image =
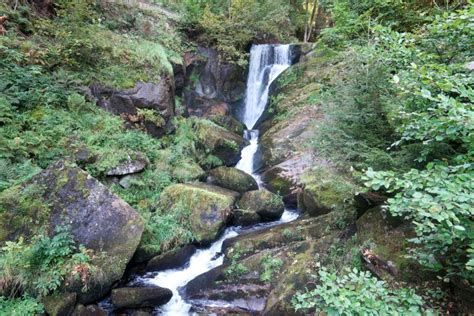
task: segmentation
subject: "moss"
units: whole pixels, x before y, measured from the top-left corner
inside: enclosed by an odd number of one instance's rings
[[[207,242],[215,239],[229,216],[234,205],[238,193],[214,186],[202,184],[177,184],[168,187],[163,191],[158,207],[164,210],[168,210],[179,205],[192,211],[191,215],[188,219],[194,236],[196,237],[198,241]]]
[[[43,199],[45,188],[36,184],[29,184],[22,186],[14,186],[0,193],[0,241],[10,240],[14,240],[21,236],[29,236],[39,231],[43,225],[47,223],[51,210],[49,206]]]
[[[342,210],[348,208],[353,208],[353,197],[359,188],[349,176],[345,176],[329,167],[319,167],[314,167],[305,173],[301,180],[305,186],[305,190],[310,191],[319,207],[331,210]]]

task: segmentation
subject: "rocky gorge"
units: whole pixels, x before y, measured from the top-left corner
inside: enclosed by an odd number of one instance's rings
[[[196,22],[189,11],[171,12],[160,4],[105,1],[91,5],[42,3],[0,5],[12,21],[0,37],[0,65],[7,75],[1,75],[0,98],[0,313],[62,316],[123,315],[192,315],[203,314],[286,315],[366,313],[362,312],[423,314],[435,311],[472,311],[472,286],[467,279],[452,271],[435,273],[414,255],[421,244],[420,225],[402,211],[390,211],[402,191],[384,189],[401,181],[384,179],[370,166],[398,166],[405,172],[413,153],[395,151],[392,133],[381,141],[378,137],[396,120],[379,109],[365,112],[365,106],[390,99],[371,90],[380,83],[366,81],[372,71],[370,61],[357,59],[350,47],[342,52],[330,42],[330,31],[321,35],[326,41],[308,42],[311,38],[305,25],[304,42],[295,41],[301,31],[292,30],[295,37],[272,35],[283,31],[293,16],[277,21],[281,30],[234,34],[223,25],[207,28],[228,13],[230,24],[240,8],[231,3],[228,12],[201,7],[204,21]],[[310,9],[308,3],[300,8],[318,28],[333,27],[329,13],[319,3]],[[454,257],[436,254],[427,259],[430,263],[451,264]],[[74,26],[77,19],[88,22],[83,35]],[[470,202],[462,197],[455,206],[464,207]],[[360,141],[352,133],[364,134],[368,142]],[[450,231],[464,231],[457,221]],[[46,33],[54,24],[58,33]],[[31,19],[38,27],[24,25]],[[397,85],[401,79],[390,73]],[[97,40],[87,42],[92,33]],[[37,53],[45,45],[47,53]]]

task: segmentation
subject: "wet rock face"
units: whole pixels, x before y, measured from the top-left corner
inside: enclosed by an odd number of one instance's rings
[[[135,288],[119,288],[112,290],[111,298],[112,304],[119,308],[131,308],[154,307],[160,306],[165,304],[170,301],[173,295],[171,290],[165,288],[157,287],[137,287]]]
[[[102,309],[98,306],[93,304],[91,305],[85,306],[81,304],[78,304],[74,310],[72,316],[107,316],[107,313]]]
[[[184,207],[191,211],[190,220],[191,229],[197,241],[205,244],[215,240],[230,218],[235,203],[239,195],[237,192],[232,191],[216,186],[200,183],[193,184],[178,184],[167,187],[163,192],[159,204],[162,209],[172,209],[177,206]]]
[[[93,250],[95,254],[104,254],[92,262],[101,272],[100,280],[92,278],[87,292],[83,293],[81,284],[72,284],[65,289],[77,293],[78,301],[84,303],[92,302],[105,294],[110,288],[113,283],[121,278],[127,264],[138,246],[144,227],[143,221],[139,214],[126,203],[110,191],[103,185],[84,171],[65,162],[60,161],[52,165],[21,186],[12,188],[15,194],[8,190],[0,194],[0,203],[7,211],[0,214],[0,236],[1,240],[14,240],[20,236],[29,236],[45,226],[50,234],[59,226],[70,225],[73,238],[77,244]],[[42,205],[20,211],[21,205],[19,200],[28,197],[32,190],[35,190],[34,205]],[[31,223],[31,218],[37,218],[36,223]]]
[[[186,298],[192,300],[200,312],[207,313],[218,311],[223,314],[232,312],[274,315],[292,315],[296,314],[290,302],[295,292],[304,288],[310,279],[314,270],[311,265],[312,259],[317,254],[323,258],[327,255],[329,247],[337,240],[337,231],[330,229],[335,219],[327,215],[318,219],[304,219],[263,230],[248,233],[230,239],[225,242],[223,248],[225,255],[224,265],[199,276],[187,285],[184,293]]]
[[[240,104],[245,94],[246,74],[245,69],[237,65],[225,62],[221,60],[217,52],[213,49],[200,47],[197,54],[193,57],[188,56],[189,64],[186,70],[186,75],[185,84],[183,92],[183,103],[189,115],[194,116],[203,117],[209,119],[219,117],[215,122],[220,125],[234,116],[238,115]]]
[[[227,189],[242,193],[249,191],[258,189],[258,185],[255,179],[250,175],[238,169],[231,167],[219,167],[209,171],[208,174],[207,182],[211,184],[217,185]]]
[[[269,221],[276,220],[280,218],[284,211],[284,205],[281,197],[269,191],[265,190],[255,190],[244,193],[238,203],[239,208],[244,210],[256,212],[264,221]]]
[[[197,248],[192,245],[188,245],[183,247],[157,256],[153,258],[147,263],[146,268],[147,271],[159,271],[181,267],[187,262],[192,255],[196,252]]]
[[[158,83],[148,83],[138,82],[134,88],[126,90],[118,90],[110,88],[95,86],[91,89],[92,93],[97,100],[98,105],[107,111],[120,116],[126,120],[130,126],[144,129],[152,135],[157,137],[161,136],[170,129],[170,120],[175,116],[174,89],[174,84],[172,79],[164,76]],[[139,113],[139,109],[153,110],[154,116],[161,119],[152,119],[149,117],[142,117]]]

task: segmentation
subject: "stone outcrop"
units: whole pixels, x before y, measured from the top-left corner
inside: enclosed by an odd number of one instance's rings
[[[107,111],[120,116],[126,120],[129,126],[140,128],[145,130],[154,136],[159,137],[166,132],[171,130],[171,119],[175,116],[174,85],[173,79],[164,75],[158,83],[144,82],[137,82],[135,88],[124,90],[118,90],[111,88],[96,86],[91,87],[91,93],[96,99],[99,106]],[[144,114],[140,110],[150,110]]]

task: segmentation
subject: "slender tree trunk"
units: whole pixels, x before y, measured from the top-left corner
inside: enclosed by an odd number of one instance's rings
[[[311,39],[312,33],[314,29],[315,20],[317,9],[319,10],[319,4],[318,0],[314,0],[313,5],[312,13],[311,15],[309,27],[308,36],[307,40],[309,41]]]
[[[306,0],[305,6],[306,16],[305,21],[304,38],[304,42],[307,42],[308,39],[307,39],[309,24],[308,18],[309,16],[309,0]]]

